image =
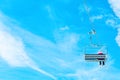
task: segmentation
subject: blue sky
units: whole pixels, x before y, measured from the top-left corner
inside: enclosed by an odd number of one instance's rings
[[[0,0],[0,64],[0,80],[104,80],[120,80],[120,69],[119,71],[120,66],[119,62],[120,60],[119,56],[120,48],[120,8],[119,3],[120,5],[120,0],[43,0],[35,0],[37,1],[31,0]],[[89,43],[89,36],[88,32],[92,29],[90,28],[94,28],[96,30],[96,34],[93,38],[93,42],[107,46],[108,49],[106,65],[104,66],[99,66],[98,63],[93,62],[89,63],[84,60],[84,49]],[[85,8],[86,5],[87,11]]]

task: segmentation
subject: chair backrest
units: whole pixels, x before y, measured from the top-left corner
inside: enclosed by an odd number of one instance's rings
[[[101,61],[105,61],[106,59],[106,54],[98,55],[100,54],[85,54],[85,60],[88,61],[96,62]]]

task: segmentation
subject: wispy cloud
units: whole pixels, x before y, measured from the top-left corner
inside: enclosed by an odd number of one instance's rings
[[[115,39],[119,47],[120,47],[120,27],[118,30],[118,33]]]
[[[96,15],[98,16],[94,16],[90,17],[91,21],[94,22],[95,20],[99,20],[103,18],[103,15]]]
[[[0,32],[1,39],[0,40],[0,45],[1,43],[0,48],[0,56],[12,66],[26,66],[27,62],[23,62],[25,59],[25,61],[29,61],[29,59],[24,50],[24,45],[20,39],[16,37],[12,36],[12,33],[11,35],[8,29],[10,28],[7,29],[7,27],[4,23],[0,22],[1,27]],[[22,56],[23,58],[24,59],[21,58]]]
[[[115,28],[115,20],[111,19],[107,19],[109,20],[106,20],[106,24],[112,26],[113,27],[114,26]]]
[[[50,5],[46,5],[48,6],[45,6],[45,8],[47,11],[50,19],[54,20],[55,18],[55,16],[52,9]]]
[[[113,68],[107,69],[106,70],[106,66],[104,67],[100,67],[94,68],[90,70],[85,69],[87,70],[83,69],[85,70],[77,70],[75,74],[68,74],[65,76],[73,77],[77,77],[77,80],[104,80],[102,79],[107,80],[114,79],[119,80],[120,78],[116,76],[120,75],[120,73],[110,73],[108,72],[113,70],[114,72],[114,69]],[[108,76],[109,74],[109,78]],[[111,70],[110,71],[110,69],[111,69]],[[113,76],[113,74],[114,74],[114,75]]]
[[[70,52],[74,51],[77,47],[77,43],[79,42],[80,36],[79,34],[73,33],[68,31],[68,29],[70,27],[66,26],[62,28],[60,28],[60,29],[56,31],[54,35],[55,35],[56,43],[57,46],[60,51],[67,52],[67,53]],[[67,31],[64,30],[66,30],[67,28]]]
[[[64,31],[65,30],[69,30],[69,27],[67,26],[63,26],[65,27],[61,27],[60,30]]]
[[[120,5],[120,0],[108,0],[109,3],[112,9],[116,16],[120,19],[120,7],[119,3]],[[108,20],[107,23],[112,25],[113,27],[117,29],[118,33],[115,39],[119,47],[120,45],[120,22],[118,23],[117,24],[115,20]],[[118,21],[119,21],[119,20],[118,19]]]
[[[120,5],[120,0],[108,0],[109,3],[112,9],[116,15],[116,16],[120,18],[120,7],[119,3]]]
[[[29,57],[25,48],[27,48],[25,47],[26,45],[24,44],[25,42],[23,41],[24,40],[23,38],[27,37],[25,35],[29,35],[29,34],[24,34],[24,33],[27,33],[23,30],[23,33],[22,34],[16,35],[17,33],[16,29],[14,28],[19,27],[18,26],[12,23],[12,20],[10,20],[10,18],[7,18],[7,16],[4,16],[2,13],[0,13],[0,43],[1,45],[0,45],[0,56],[4,61],[6,61],[11,67],[29,67],[47,76],[53,78],[55,80],[56,78],[51,74],[39,68],[38,66],[35,64],[35,62]],[[24,37],[21,37],[21,35],[23,36],[22,34],[24,34]],[[28,37],[35,37],[31,35],[31,36]],[[19,28],[16,28],[19,29]],[[20,31],[18,30],[18,31]],[[15,30],[14,30],[15,29]],[[14,33],[14,34],[13,33]],[[15,33],[16,33],[16,34]]]

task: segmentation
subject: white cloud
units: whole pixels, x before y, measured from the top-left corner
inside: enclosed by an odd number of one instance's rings
[[[115,39],[119,47],[120,45],[120,27],[118,30],[118,33]]]
[[[79,69],[74,73],[70,73],[65,76],[73,77],[77,77],[77,80],[108,80],[112,79],[119,80],[120,78],[116,76],[120,75],[120,73],[113,73],[112,71],[117,71],[112,68],[107,69],[106,66],[100,66],[102,67],[99,66],[97,67],[95,67],[90,70],[84,69],[83,70]],[[111,71],[112,73],[108,72]],[[109,78],[108,76],[109,74]],[[110,69],[111,69],[112,70],[110,70]],[[114,74],[114,75],[113,76],[113,74]]]
[[[64,31],[65,30],[69,30],[69,27],[67,26],[63,26],[65,27],[61,27],[60,30]]]
[[[98,16],[94,16],[90,17],[90,18],[92,22],[96,20],[102,19],[103,17],[103,15],[96,15]]]
[[[54,19],[55,19],[54,14],[53,16],[53,11],[49,5],[45,6],[46,11],[47,10],[49,17],[49,18]]]
[[[54,80],[57,78],[55,77],[51,74],[39,68],[35,63],[28,55],[26,50],[25,50],[26,48],[23,39],[24,37],[25,39],[26,35],[31,35],[29,34],[24,34],[28,32],[27,31],[20,29],[24,32],[17,33],[21,30],[16,30],[20,28],[14,29],[19,26],[16,26],[18,25],[13,24],[12,20],[6,16],[4,16],[1,12],[0,14],[0,57],[7,63],[12,67],[29,67],[45,75],[54,79]],[[31,37],[31,40],[34,36],[32,35],[27,38]],[[21,36],[22,34],[22,38]]]
[[[107,19],[109,20],[106,20],[106,24],[111,26],[114,27],[115,25],[115,20],[111,19]]]
[[[108,0],[110,5],[111,5],[111,7],[116,15],[116,16],[120,18],[120,0]]]
[[[66,33],[62,32],[60,33],[55,34],[56,42],[57,42],[57,46],[60,51],[67,52],[68,53],[69,52],[73,52],[75,48],[78,48],[76,47],[79,40],[79,36],[80,37],[78,34],[72,33],[68,33],[70,32]]]
[[[27,56],[25,51],[24,50],[24,45],[20,39],[11,35],[7,29],[4,29],[8,27],[7,26],[1,22],[0,23],[1,28],[0,26],[1,30],[0,28],[0,39],[1,37],[0,41],[0,45],[1,43],[0,48],[0,56],[6,61],[8,61],[6,62],[12,66],[27,66],[28,63],[24,61],[30,61],[29,57]]]
[[[116,16],[120,19],[120,0],[108,0],[111,7]],[[120,24],[117,24],[116,21],[112,20],[108,20],[107,23],[111,24],[113,27],[118,29],[118,33],[115,39],[119,47],[120,45]]]
[[[111,27],[116,29],[119,28],[120,28],[119,22],[120,24],[119,18],[114,16],[115,15],[106,15],[107,18],[105,22],[106,24],[107,25]]]

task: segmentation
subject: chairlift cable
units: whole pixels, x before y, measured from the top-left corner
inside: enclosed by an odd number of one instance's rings
[[[83,4],[84,4],[84,8],[86,13],[87,13],[88,19],[90,23],[90,29],[92,30],[89,32],[89,35],[90,35],[89,40],[90,40],[90,45],[94,45],[97,46],[98,40],[97,43],[95,45],[93,41],[93,36],[95,37],[96,41],[98,37],[97,37],[97,35],[96,35],[95,25],[93,24],[93,21],[92,18],[90,17],[90,11],[87,5],[87,3],[86,0],[84,0]],[[95,35],[95,36],[94,35]]]
[[[84,1],[83,4],[85,11],[88,17],[88,19],[90,23],[90,28],[91,30],[88,34],[90,35],[89,39],[90,41],[90,45],[93,45],[92,36],[93,38],[93,31],[92,30],[96,31],[95,30],[91,17],[90,19],[90,14],[89,13],[90,11],[86,3],[86,0],[82,0]]]
[[[102,49],[103,48],[105,47],[106,53],[104,54],[108,54],[108,50],[106,49],[107,47],[103,45],[99,45],[100,43],[98,45],[98,40],[97,43],[94,44],[93,39],[93,35],[96,35],[95,26],[93,23],[93,21],[91,17],[90,16],[90,12],[89,14],[90,11],[86,3],[86,0],[84,0],[84,7],[85,11],[87,14],[90,24],[91,31],[89,32],[90,38],[89,36],[90,42],[90,46],[93,45],[95,45],[97,47],[101,47],[101,48],[100,52]],[[96,59],[101,60],[102,59],[104,60],[103,63],[101,64],[101,61],[99,61],[101,66],[102,65],[106,64],[105,63],[104,61],[106,61],[104,59],[106,59],[106,55],[105,58],[96,58]],[[86,50],[86,46],[84,50],[85,56],[85,60],[87,60],[86,55],[87,57]],[[89,57],[90,61],[94,58],[92,58],[90,59]],[[96,56],[101,56],[99,54]],[[94,46],[93,48],[95,48]],[[91,53],[90,55],[92,55]],[[97,36],[96,37],[97,39]]]
[[[85,11],[87,14],[91,27],[91,29],[95,29],[94,26],[92,19],[90,17],[89,11],[90,13],[90,11],[86,3],[86,0],[84,0],[84,3],[83,1]]]

